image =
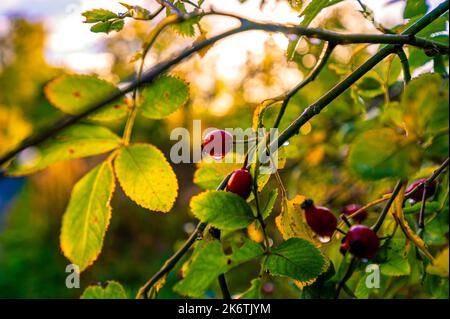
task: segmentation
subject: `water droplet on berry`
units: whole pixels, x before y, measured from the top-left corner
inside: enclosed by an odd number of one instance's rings
[[[318,238],[321,243],[326,243],[330,242],[331,238],[330,236],[319,236]]]

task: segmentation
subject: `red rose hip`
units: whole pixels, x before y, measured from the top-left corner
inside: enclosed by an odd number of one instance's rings
[[[365,259],[369,260],[374,258],[378,250],[380,242],[378,237],[374,231],[370,228],[364,225],[353,225],[349,230],[340,248],[341,253],[345,254],[348,251],[356,257]]]
[[[346,216],[349,216],[360,210],[361,206],[356,204],[350,204],[345,206],[344,206],[341,212],[342,213]],[[368,215],[367,211],[363,210],[357,215],[351,218],[355,221],[355,222],[360,223],[364,221],[368,216]]]
[[[305,217],[307,222],[310,227],[319,237],[322,242],[329,242],[336,228],[337,224],[337,219],[334,215],[328,208],[317,206],[315,206],[313,200],[307,199],[301,204],[301,208],[305,210]]]
[[[227,191],[232,192],[240,196],[246,200],[250,195],[251,191],[252,179],[251,175],[247,169],[241,168],[242,169],[235,170],[228,181],[226,189]]]
[[[201,146],[202,152],[206,153],[210,155],[216,159],[221,159],[232,149],[233,143],[233,136],[229,132],[222,130],[215,130],[208,133],[205,137]]]
[[[424,184],[427,180],[424,178],[415,181],[408,186],[405,192],[408,198],[409,198],[416,202],[421,202],[422,200],[423,195],[424,191]],[[436,184],[434,180],[427,188],[427,198],[432,196],[434,193],[436,189]]]

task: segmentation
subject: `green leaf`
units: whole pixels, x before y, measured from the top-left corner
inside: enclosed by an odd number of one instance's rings
[[[217,188],[217,187],[226,176],[241,165],[238,165],[230,163],[202,163],[200,167],[195,171],[194,176],[194,183],[203,189],[209,190],[213,190]]]
[[[105,161],[96,167],[87,174],[75,185],[67,208],[64,214],[62,224],[60,240],[61,249],[66,257],[74,264],[78,265],[81,272],[89,266],[96,260],[102,249],[104,237],[108,227],[111,216],[111,208],[110,203],[115,187],[115,183],[113,171],[110,162]]]
[[[115,161],[115,169],[116,175],[125,194],[139,205],[153,211],[169,212],[174,204],[178,191],[178,184],[176,176],[163,154],[159,149],[152,145],[148,144],[134,144],[122,148],[119,153]]]
[[[200,17],[194,17],[185,21],[171,25],[171,28],[177,33],[182,36],[187,37],[191,37],[195,36],[196,32],[195,28],[194,26],[200,21]],[[174,4],[177,8],[178,8],[180,12],[185,13],[187,13],[185,6],[181,1],[174,2]],[[176,14],[171,9],[167,9],[167,16],[170,14]]]
[[[231,255],[225,255],[220,241],[216,240],[208,242],[205,241],[198,243],[190,259],[185,265],[187,268],[184,278],[173,287],[175,291],[182,295],[193,297],[202,297],[211,284],[218,276],[243,263],[251,260],[263,254],[263,250],[261,246],[255,243],[250,240],[246,239],[241,247],[233,246]]]
[[[100,154],[110,151],[118,147],[121,143],[121,139],[115,134],[106,128],[98,126],[85,124],[79,124],[70,127],[45,141],[36,148],[30,149],[29,153],[33,153],[27,159],[23,159],[24,155],[20,155],[12,162],[8,168],[8,174],[13,175],[25,175],[33,173],[43,169],[57,162]]]
[[[424,15],[426,12],[428,8],[426,1],[427,0],[407,0],[406,6],[404,12],[404,18],[407,19],[420,15]]]
[[[201,297],[213,281],[222,273],[226,272],[227,268],[227,258],[223,252],[221,243],[216,240],[209,242],[201,242],[195,249],[191,257],[190,263],[184,279],[179,282],[174,286],[174,290],[178,293],[182,295],[194,297]]]
[[[313,244],[306,240],[298,238],[290,238],[271,251],[264,263],[264,268],[270,272],[273,275],[290,277],[303,282],[317,278],[325,270],[326,264],[325,258],[320,251]]]
[[[449,116],[448,98],[449,94],[448,80],[443,80],[439,74],[423,74],[409,82],[402,97],[401,104],[402,110],[404,115],[403,120],[410,134],[422,137],[426,134],[433,135],[447,128],[448,129],[449,124],[448,120]]]
[[[389,276],[396,276],[409,275],[411,271],[407,256],[407,252],[405,252],[405,247],[406,243],[404,238],[400,239],[392,239],[386,242],[380,249],[379,254],[384,255],[385,260],[380,263],[380,270],[382,274]]]
[[[244,228],[250,224],[254,219],[252,211],[249,205],[240,196],[230,192],[220,191],[207,191],[193,197],[190,204],[191,209],[195,217],[202,221],[207,223],[214,227],[223,230],[230,230],[230,231]]]
[[[90,286],[85,290],[80,298],[83,299],[128,299],[127,295],[123,287],[120,283],[113,281],[109,281],[106,287],[104,288],[101,286]]]
[[[62,75],[49,82],[44,91],[47,98],[53,106],[68,114],[76,115],[81,113],[90,107],[112,95],[118,93],[119,89],[113,84],[93,76],[83,75]],[[120,119],[126,116],[128,109],[125,99],[119,99],[88,116],[89,119],[97,121],[111,121]]]
[[[408,164],[409,160],[408,147],[408,141],[405,137],[398,134],[393,129],[387,128],[368,130],[357,137],[351,146],[348,160],[350,168],[363,179],[374,180],[389,177],[404,177],[409,172]]]
[[[142,106],[141,104],[142,115],[151,119],[160,119],[166,117],[176,111],[176,110],[187,102],[189,95],[189,89],[185,82],[174,77],[168,76],[162,76],[153,83],[142,90]]]
[[[269,194],[269,198],[262,212],[262,215],[264,219],[268,217],[271,213],[273,209],[274,205],[278,195],[278,189],[276,188],[272,190],[271,190]]]
[[[118,18],[117,14],[109,10],[103,9],[95,9],[87,11],[86,11],[81,14],[86,18],[85,23],[93,23],[105,21],[116,18]]]
[[[251,281],[251,285],[249,289],[242,294],[239,298],[240,299],[261,299],[261,294],[262,282],[260,278],[256,278]]]
[[[90,28],[90,31],[96,33],[108,33],[112,31],[119,31],[123,29],[124,25],[124,20],[120,19],[116,19],[118,20],[113,20],[102,22],[97,23]]]
[[[313,20],[321,11],[323,9],[338,3],[343,0],[312,0],[306,7],[303,11],[301,15],[303,17],[303,21],[300,24],[301,27],[308,27]],[[288,60],[292,60],[295,54],[295,51],[302,37],[298,37],[295,39],[290,41],[288,46],[287,55]]]

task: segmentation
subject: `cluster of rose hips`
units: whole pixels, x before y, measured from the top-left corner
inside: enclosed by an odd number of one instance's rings
[[[361,224],[366,219],[368,215],[365,210],[361,210],[361,206],[355,204],[351,204],[344,207],[341,212],[346,216],[350,216],[359,210],[359,213],[351,218],[358,224],[351,226],[342,241],[340,248],[340,252],[345,255],[348,252],[359,258],[369,260],[374,258],[378,250],[380,243],[378,236],[371,228]],[[315,206],[313,200],[307,199],[300,205],[304,211],[307,224],[324,242],[329,241],[336,230],[337,224],[337,218],[327,207]],[[215,130],[206,135],[202,145],[202,150],[215,158],[220,159],[224,157],[232,147],[233,142],[233,138],[231,134],[222,130]],[[246,163],[242,168],[233,171],[227,183],[226,190],[237,194],[246,200],[251,192],[252,178],[250,173],[246,168]],[[415,202],[421,201],[424,194],[424,187],[425,179],[420,179],[415,181],[405,190],[405,197]],[[426,196],[429,197],[435,192],[436,184],[432,183],[427,190]]]
[[[351,204],[344,207],[341,212],[346,216],[350,216],[359,211],[357,215],[351,217],[358,224],[351,226],[342,241],[340,248],[341,253],[345,255],[348,251],[355,256],[360,258],[369,260],[374,258],[378,250],[380,244],[380,240],[374,231],[369,227],[360,224],[369,216],[365,210],[361,210],[361,206],[355,204]],[[312,200],[306,199],[301,206],[305,212],[305,217],[308,224],[313,231],[321,238],[330,239],[336,229],[337,223],[337,219],[333,213],[326,207],[315,206]],[[415,202],[421,202],[424,195],[426,179],[420,179],[413,182],[405,191],[405,197]],[[436,183],[432,182],[427,189],[426,199],[434,194],[436,187]]]
[[[379,247],[379,240],[375,232],[365,225],[358,224],[350,227],[342,242],[340,251],[344,254],[348,251],[355,256],[364,259],[372,259],[375,255]],[[305,211],[305,215],[306,221],[311,229],[321,238],[330,239],[336,230],[337,222],[336,216],[326,207],[315,206],[313,201],[311,199],[307,199],[301,204],[301,208]],[[345,207],[342,211],[345,215],[349,216],[359,210],[359,206],[353,204]],[[367,218],[367,212],[363,211],[361,213],[355,216],[354,220],[360,222]]]

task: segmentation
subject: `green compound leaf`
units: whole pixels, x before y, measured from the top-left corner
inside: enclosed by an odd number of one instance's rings
[[[121,139],[115,134],[108,129],[100,126],[85,124],[79,124],[70,127],[53,137],[49,139],[30,151],[32,154],[29,159],[22,159],[20,154],[11,164],[8,168],[8,174],[13,175],[25,175],[34,173],[47,167],[53,164],[61,161],[96,155],[110,151],[118,147],[121,143]]]
[[[174,286],[174,290],[179,294],[192,297],[202,297],[212,282],[214,282],[218,276],[243,263],[251,260],[262,255],[263,251],[262,247],[254,242],[247,239],[241,247],[232,246],[232,252],[229,256],[224,254],[221,242],[216,240],[208,242],[203,241],[197,245],[189,261],[185,264],[187,267],[184,278]]]
[[[216,228],[230,231],[244,228],[250,224],[254,219],[254,217],[251,209],[244,199],[233,193],[222,191],[207,191],[193,197],[190,204],[191,209],[195,217],[202,221],[207,223]]]
[[[115,160],[115,171],[120,184],[126,195],[139,205],[152,211],[169,212],[174,203],[178,193],[178,182],[175,174],[161,151],[153,145],[147,144],[134,144],[122,148]]]
[[[171,114],[186,103],[189,97],[189,89],[186,83],[183,81],[174,77],[168,76],[161,77],[149,86],[145,87],[142,92],[142,106],[141,104],[142,115],[151,119],[161,119]]]
[[[392,276],[396,276],[409,275],[411,271],[410,265],[408,261],[407,252],[405,249],[406,242],[404,238],[400,239],[395,238],[386,242],[380,249],[379,254],[385,259],[380,264],[380,270],[383,275]]]
[[[115,281],[109,281],[106,287],[104,288],[101,286],[90,286],[85,290],[80,298],[83,299],[128,299],[127,295],[122,285]]]
[[[111,210],[110,201],[114,192],[115,184],[113,170],[110,162],[105,161],[93,169],[78,182],[73,189],[69,204],[63,217],[60,240],[60,246],[65,256],[74,264],[79,266],[80,271],[84,270],[96,260],[102,249],[104,237],[108,227],[111,216]]]
[[[289,277],[303,282],[312,280],[318,277],[325,270],[326,264],[325,258],[320,251],[313,244],[306,240],[298,238],[290,238],[272,250],[266,259],[263,266],[267,270],[273,275]]]
[[[405,177],[409,169],[408,165],[409,159],[409,146],[405,137],[396,133],[394,129],[387,128],[368,130],[357,137],[351,146],[348,162],[352,171],[364,179],[371,180],[381,179],[387,177]]]
[[[53,106],[68,114],[76,115],[81,113],[93,105],[116,93],[120,90],[113,84],[93,76],[83,75],[62,75],[49,82],[45,88],[44,92],[47,98]],[[128,111],[128,107],[125,102],[126,100],[122,98],[107,105],[102,109],[88,116],[89,120],[100,121],[113,121],[125,117]]]
[[[85,23],[93,23],[105,21],[116,18],[118,18],[117,14],[109,10],[103,9],[95,9],[87,11],[86,11],[81,14],[86,18]]]

